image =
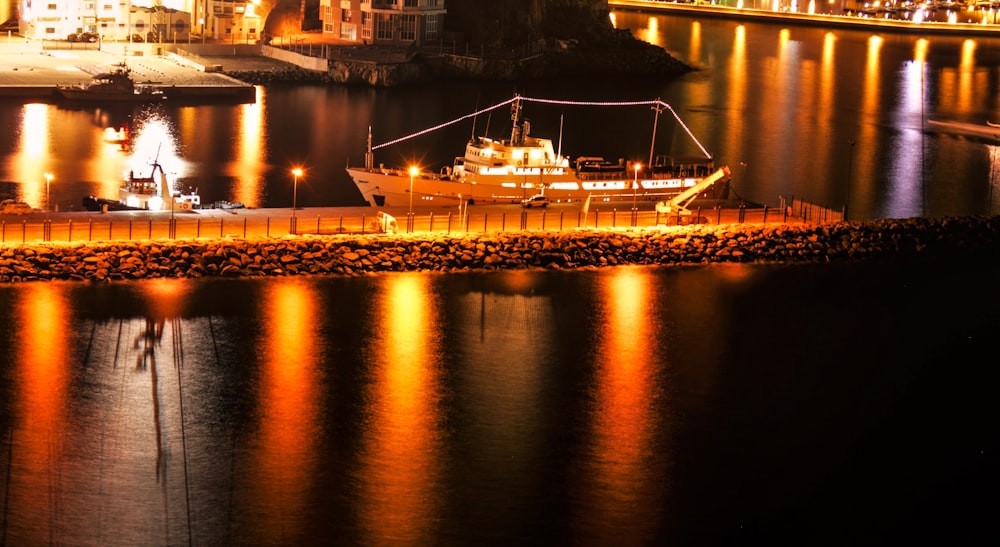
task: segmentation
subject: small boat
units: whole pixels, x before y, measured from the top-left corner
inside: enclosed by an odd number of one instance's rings
[[[184,211],[201,208],[200,196],[196,190],[187,193],[171,191],[167,176],[159,163],[154,159],[150,174],[146,176],[136,176],[132,170],[128,173],[119,189],[118,201],[92,196],[83,197],[83,204],[86,209],[92,211],[115,210],[176,211]]]
[[[369,133],[364,166],[347,168],[348,173],[365,199],[377,206],[412,204],[413,195],[424,201],[438,200],[460,204],[491,203],[519,203],[533,195],[545,195],[548,202],[633,201],[664,201],[698,185],[700,181],[718,172],[711,156],[690,132],[671,107],[661,101],[641,101],[627,104],[650,106],[656,113],[653,128],[653,144],[660,112],[669,111],[704,155],[684,157],[658,156],[645,165],[595,156],[582,156],[572,161],[553,145],[552,139],[531,136],[529,121],[521,119],[522,102],[537,102],[582,106],[621,106],[621,103],[586,103],[529,98],[516,95],[513,99],[374,148]],[[456,157],[452,165],[435,172],[414,168],[374,166],[373,150],[417,136],[508,104],[511,108],[512,132],[507,140],[475,135],[466,145],[464,156]],[[728,170],[704,191],[703,197],[723,197],[728,191]]]
[[[979,139],[996,144],[1000,144],[1000,124],[993,123],[987,120],[985,124],[977,124],[953,121],[936,120],[930,119],[927,122],[929,128],[939,132],[960,135]]]
[[[153,102],[161,102],[167,98],[161,89],[148,84],[136,84],[131,75],[131,70],[125,62],[113,64],[109,71],[96,74],[89,83],[73,85],[63,85],[57,86],[57,93],[66,100],[77,102],[130,102],[134,103]]]

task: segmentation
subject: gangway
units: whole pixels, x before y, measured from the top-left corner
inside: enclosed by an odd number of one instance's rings
[[[655,208],[658,213],[662,213],[682,215],[691,215],[692,213],[687,207],[698,195],[707,190],[716,183],[723,180],[728,180],[731,175],[731,172],[728,166],[722,166],[714,172],[703,179],[697,184],[682,192],[668,201],[661,201],[656,204]]]

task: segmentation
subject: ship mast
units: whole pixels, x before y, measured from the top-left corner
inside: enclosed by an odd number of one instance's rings
[[[370,125],[368,129],[367,143],[367,147],[365,155],[365,166],[366,170],[371,171],[373,168],[373,162],[372,139],[372,131]]]
[[[517,95],[512,103],[511,110],[512,127],[511,142],[512,145],[516,145],[520,143],[521,139],[520,130],[520,122],[519,124],[521,105],[521,99],[520,95]]]
[[[649,159],[648,168],[652,169],[654,155],[655,141],[659,115],[665,108],[658,97],[656,103],[651,107],[655,112]]]

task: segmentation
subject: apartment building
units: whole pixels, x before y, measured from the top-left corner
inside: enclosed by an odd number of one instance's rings
[[[439,40],[442,36],[444,19],[446,13],[445,0],[320,0],[320,15],[323,33],[350,42],[378,45],[421,45]]]

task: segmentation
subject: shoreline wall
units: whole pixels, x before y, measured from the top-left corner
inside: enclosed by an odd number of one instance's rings
[[[250,277],[301,275],[360,275],[387,272],[418,271],[440,273],[534,268],[567,269],[628,265],[678,265],[734,262],[743,263],[826,263],[842,261],[909,258],[985,257],[1000,250],[1000,217],[963,217],[957,218],[885,220],[817,225],[734,225],[667,227],[640,229],[580,229],[563,232],[529,232],[454,234],[421,233],[404,235],[328,236],[291,236],[287,238],[158,240],[120,242],[0,245],[0,283],[61,280],[98,282],[155,278]]]

